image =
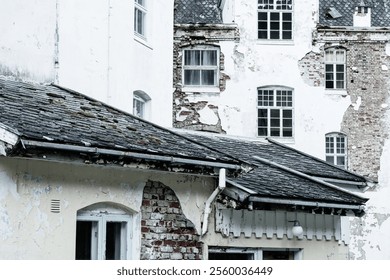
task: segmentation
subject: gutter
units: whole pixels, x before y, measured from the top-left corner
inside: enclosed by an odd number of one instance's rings
[[[220,162],[215,162],[203,160],[198,160],[188,159],[170,156],[166,156],[146,154],[142,153],[130,152],[108,149],[93,147],[88,147],[65,144],[52,143],[30,140],[21,140],[22,146],[25,147],[29,146],[34,147],[40,148],[61,150],[65,151],[80,152],[113,156],[122,157],[133,158],[166,162],[184,164],[188,164],[200,166],[205,166],[219,168],[223,168],[237,170],[241,169],[240,165],[224,163]]]
[[[271,203],[278,204],[284,204],[300,206],[316,207],[335,208],[364,211],[365,207],[362,205],[355,205],[343,204],[333,203],[317,202],[313,202],[301,200],[287,199],[277,199],[273,198],[255,197],[249,197],[248,201],[253,202]]]
[[[207,233],[208,229],[208,222],[209,216],[212,210],[211,207],[212,203],[214,202],[218,194],[219,194],[225,189],[226,185],[226,170],[222,167],[219,171],[219,179],[218,186],[207,200],[205,204],[205,208],[203,216],[203,222],[201,232],[201,236],[203,236]]]

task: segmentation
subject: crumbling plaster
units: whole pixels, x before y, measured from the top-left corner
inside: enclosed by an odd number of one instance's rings
[[[0,254],[0,259],[74,259],[74,250],[77,211],[87,206],[101,202],[121,205],[129,210],[133,217],[133,234],[132,258],[136,259],[140,257],[141,243],[140,244],[141,220],[140,213],[143,189],[149,180],[160,182],[173,190],[181,203],[183,213],[200,233],[204,202],[214,189],[214,179],[209,177],[190,176],[178,174],[167,175],[166,173],[102,166],[71,164],[64,164],[35,160],[12,159],[0,158],[0,222],[1,226],[0,235],[2,242]],[[50,204],[52,199],[60,199],[61,213],[51,213]]]

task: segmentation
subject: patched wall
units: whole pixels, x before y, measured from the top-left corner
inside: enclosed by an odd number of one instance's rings
[[[224,72],[225,68],[225,55],[220,43],[224,41],[233,41],[238,40],[238,29],[233,25],[208,24],[206,25],[175,25],[174,41],[173,68],[173,85],[175,89],[173,96],[173,126],[179,128],[225,133],[222,127],[218,103],[219,95],[223,93],[230,78],[228,74]],[[190,88],[185,86],[183,80],[183,49],[196,46],[207,47],[213,47],[219,50],[218,78],[217,85],[212,87],[205,87],[199,86]]]
[[[144,189],[141,210],[142,215],[141,226],[141,233],[142,237],[141,246],[141,259],[166,259],[170,260],[185,259],[191,260],[202,259],[202,244],[199,240],[199,235],[194,225],[183,213],[181,205],[174,191],[160,182],[148,181]]]

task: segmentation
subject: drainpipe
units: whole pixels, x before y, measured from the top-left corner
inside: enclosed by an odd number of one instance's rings
[[[218,186],[211,195],[208,199],[205,204],[205,208],[203,218],[203,222],[202,227],[201,236],[203,236],[207,233],[208,229],[208,219],[212,209],[211,207],[217,196],[219,194],[225,189],[226,185],[226,169],[222,167],[219,171],[219,179]]]

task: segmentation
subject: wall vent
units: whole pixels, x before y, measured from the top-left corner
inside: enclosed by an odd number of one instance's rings
[[[52,199],[51,202],[51,206],[50,211],[53,213],[60,213],[61,209],[61,205],[60,200],[56,199]]]

